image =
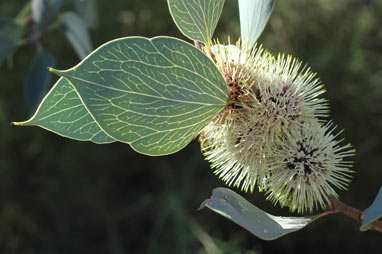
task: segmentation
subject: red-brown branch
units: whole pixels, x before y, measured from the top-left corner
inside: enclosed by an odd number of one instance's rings
[[[364,219],[364,216],[362,216],[362,211],[361,211],[346,204],[334,197],[330,197],[331,206],[331,210],[326,211],[332,213],[341,213],[361,223]],[[370,226],[370,229],[375,231],[382,232],[382,221],[376,220],[378,221],[374,221]]]

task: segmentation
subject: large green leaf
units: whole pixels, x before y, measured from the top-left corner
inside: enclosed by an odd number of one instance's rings
[[[365,231],[369,229],[372,223],[382,217],[382,187],[381,187],[378,194],[377,195],[371,206],[366,210],[363,213],[364,219],[361,225],[360,229],[361,231]]]
[[[227,88],[224,79],[215,65],[204,53],[190,44],[178,39],[167,37],[158,37],[151,39],[140,37],[130,37],[116,40],[107,43],[96,50],[75,67],[66,71],[53,71],[67,79],[71,84],[91,116],[104,132],[116,140],[130,144],[138,152],[150,155],[162,155],[176,152],[186,146],[208,122],[212,120],[224,107],[228,100]],[[56,111],[61,109],[57,106]],[[40,106],[39,111],[44,107]]]
[[[243,44],[249,47],[249,48],[253,46],[262,32],[269,19],[271,13],[275,3],[275,0],[239,0],[240,25],[241,31],[241,36]]]
[[[76,90],[68,80],[64,78],[60,78],[43,100],[36,112],[29,121],[13,123],[15,125],[24,126],[28,125],[33,126],[38,126],[58,134],[65,137],[82,141],[91,141],[97,143],[110,143],[116,141],[105,133],[87,110]]]
[[[206,200],[201,204],[201,208],[206,207],[238,224],[256,236],[264,240],[274,240],[284,235],[301,229],[310,223],[324,215],[322,214],[306,217],[286,217],[274,216],[263,211],[250,203],[241,196],[229,189],[225,188],[217,188],[213,190],[211,198]]]
[[[174,21],[178,27],[181,32],[186,36],[192,40],[196,40],[201,42],[208,43],[211,39],[216,26],[221,14],[224,4],[224,0],[168,0],[169,9]]]

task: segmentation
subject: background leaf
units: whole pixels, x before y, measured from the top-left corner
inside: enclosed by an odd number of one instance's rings
[[[221,14],[224,4],[224,0],[168,0],[169,9],[172,17],[175,23],[179,29],[184,35],[192,40],[196,40],[201,42],[208,43],[211,39],[216,26]]]
[[[37,108],[38,104],[42,99],[50,80],[51,74],[48,70],[48,67],[52,67],[55,63],[55,59],[47,52],[44,49],[40,48],[37,52],[33,59],[28,71],[27,76],[25,80],[24,87],[24,97],[27,105],[32,112]]]
[[[378,194],[377,195],[371,206],[366,210],[362,213],[365,217],[361,225],[360,229],[361,231],[365,231],[369,229],[370,228],[370,224],[382,217],[382,187],[381,187]]]
[[[75,6],[76,10],[80,15],[84,21],[87,27],[91,28],[92,29],[96,27],[98,23],[98,17],[96,9],[96,5],[94,0],[75,0]]]
[[[259,37],[268,21],[276,0],[238,0],[239,2],[240,25],[241,33],[241,37],[243,44],[248,46],[250,48],[252,47]]]
[[[64,12],[61,16],[62,22],[64,26],[65,31],[65,35],[80,59],[85,58],[93,49],[88,30],[86,25],[82,19],[74,12]]]
[[[43,100],[36,112],[28,121],[18,123],[14,123],[14,125],[25,126],[23,125],[38,126],[53,132],[62,136],[81,141],[91,141],[95,143],[110,143],[116,141],[105,133],[102,130],[86,108],[81,99],[72,85],[66,78],[60,78]]]
[[[15,22],[21,25],[26,24],[28,22],[28,18],[31,14],[31,1],[28,1],[19,12],[15,18]]]
[[[256,236],[264,240],[274,240],[284,235],[301,229],[323,215],[319,215],[306,217],[284,217],[274,216],[263,211],[250,203],[241,196],[229,189],[225,188],[217,188],[213,190],[211,198],[206,200],[201,204],[201,208],[206,206],[215,212],[231,220],[244,228]]]
[[[17,49],[18,44],[18,40],[12,37],[2,34],[0,34],[0,65],[10,56],[14,53],[13,52]]]
[[[23,29],[24,31],[24,26],[20,25],[11,19],[4,17],[0,17],[0,64],[1,66],[2,62],[12,55],[19,45],[19,42],[22,35]]]
[[[2,62],[12,55],[19,45],[20,43],[20,39],[24,30],[24,26],[17,23],[11,19],[4,17],[0,17],[0,64],[1,66]]]
[[[188,144],[208,122],[212,120],[226,105],[228,97],[225,81],[214,63],[202,52],[190,44],[175,38],[165,37],[158,37],[151,39],[140,37],[121,38],[107,43],[96,50],[77,66],[66,71],[53,71],[69,80],[83,102],[86,108],[103,131],[115,139],[129,144],[138,152],[150,155],[162,155],[176,152]],[[59,112],[61,107],[56,107]]]
[[[32,18],[33,20],[38,26],[41,31],[44,30],[50,25],[55,22],[58,16],[58,12],[60,7],[62,3],[62,0],[32,0],[31,11]]]

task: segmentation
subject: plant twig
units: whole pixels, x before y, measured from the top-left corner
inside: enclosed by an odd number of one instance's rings
[[[334,210],[333,214],[334,213],[341,213],[361,223],[364,219],[364,216],[362,216],[362,211],[359,210],[346,204],[334,197],[330,197],[329,199],[331,203],[331,210],[328,211]],[[382,221],[377,221],[372,222],[369,229],[377,231],[382,233]]]

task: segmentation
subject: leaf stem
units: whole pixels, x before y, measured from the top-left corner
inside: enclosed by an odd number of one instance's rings
[[[194,40],[194,43],[195,47],[199,48],[202,52],[204,47],[203,43],[198,42],[200,41]]]
[[[351,218],[361,223],[364,219],[364,216],[362,215],[362,211],[359,210],[344,203],[333,196],[329,198],[329,199],[331,203],[331,209],[327,211],[334,211],[329,213],[341,213],[346,216]],[[382,221],[377,221],[372,222],[369,229],[377,231],[382,233]]]

